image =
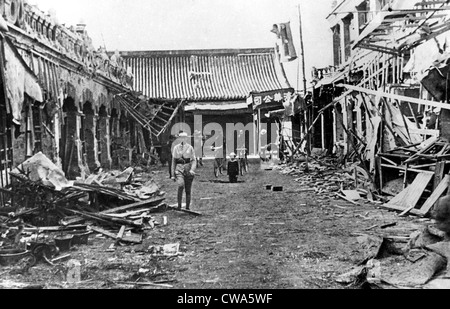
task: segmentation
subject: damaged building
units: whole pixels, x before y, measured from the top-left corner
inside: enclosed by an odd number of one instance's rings
[[[167,118],[156,117],[152,123],[156,131],[155,147],[163,153],[171,134],[176,135],[180,129],[190,132],[193,136],[192,145],[196,142],[206,142],[210,139],[217,139],[217,146],[223,146],[223,155],[226,156],[237,149],[246,148],[250,155],[258,155],[260,148],[268,145],[259,139],[258,129],[263,130],[259,124],[264,123],[270,128],[270,124],[279,122],[276,117],[271,117],[270,112],[282,109],[286,98],[294,94],[274,47],[254,49],[181,50],[177,51],[126,51],[120,52],[135,77],[135,89],[153,101],[157,102],[164,107],[160,116],[170,117],[170,112],[182,105],[174,119],[186,126],[173,127],[174,122],[169,123],[171,130],[167,130]],[[245,129],[245,145],[236,139],[235,145],[224,145],[218,133],[211,129],[212,123],[219,124],[222,128],[223,141],[230,135]],[[279,132],[268,130],[268,140],[277,139]],[[206,157],[215,155],[210,153],[198,153],[197,155]],[[257,130],[249,130],[248,124],[254,124]],[[228,131],[227,124],[238,125]],[[245,127],[238,127],[241,123]],[[163,106],[169,106],[171,110]]]
[[[334,62],[328,68],[313,69],[314,103],[309,106],[312,128],[307,134],[312,138],[312,147],[327,149],[331,153],[340,154],[349,162],[357,162],[372,178],[375,190],[390,197],[384,206],[393,210],[420,215],[427,215],[438,199],[448,190],[449,119],[448,88],[448,40],[450,27],[449,12],[450,7],[446,1],[376,0],[346,0],[339,3],[327,17],[333,34]]]
[[[130,150],[142,153],[147,146],[151,145],[150,134],[132,116],[127,106],[131,105],[135,107],[146,99],[132,92],[133,77],[118,53],[108,54],[104,48],[94,49],[92,42],[86,31],[86,25],[79,24],[75,27],[67,27],[58,23],[56,17],[45,13],[23,0],[1,1],[1,15],[6,17],[1,22],[1,67],[0,132],[1,186],[7,186],[10,182],[7,172],[35,154],[41,152],[62,168],[68,178],[83,177],[99,168],[109,168],[120,165],[123,160],[129,161]]]

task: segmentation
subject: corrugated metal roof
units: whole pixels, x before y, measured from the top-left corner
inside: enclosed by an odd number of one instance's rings
[[[275,49],[263,49],[203,50],[180,51],[121,52],[122,57],[131,68],[134,75],[134,90],[141,92],[150,98],[159,99],[203,101],[230,100],[245,100],[251,92],[257,91],[262,92],[290,87],[282,68],[276,61]]]

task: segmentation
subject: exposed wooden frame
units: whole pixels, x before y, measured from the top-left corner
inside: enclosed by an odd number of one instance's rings
[[[450,110],[450,104],[437,102],[421,99],[404,96],[400,95],[392,94],[381,91],[373,90],[361,87],[344,84],[339,84],[338,87],[342,87],[346,88],[350,90],[361,92],[372,95],[385,97],[390,99],[397,100],[400,102],[404,101],[405,102],[409,102],[439,108]]]

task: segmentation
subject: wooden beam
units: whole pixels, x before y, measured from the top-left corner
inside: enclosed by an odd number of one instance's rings
[[[433,174],[421,173],[417,175],[417,176],[412,184],[387,203],[386,202],[386,206],[393,207],[399,207],[402,212],[408,209],[411,210],[415,208],[420,199],[429,183],[433,177]]]
[[[113,233],[99,227],[95,226],[90,226],[89,228],[93,231],[99,233],[115,240],[117,240],[117,234]],[[124,242],[130,243],[141,244],[142,242],[142,236],[140,235],[138,236],[124,236],[121,241]]]
[[[409,16],[409,17],[391,18],[387,17],[385,20],[385,21],[390,23],[391,22],[403,21],[420,20],[428,19],[430,17],[424,16]],[[440,18],[445,17],[448,15],[439,14],[441,15],[436,15],[431,18]]]
[[[433,175],[436,173],[432,171],[430,171],[422,170],[409,168],[408,171],[409,172],[423,173]],[[394,166],[383,164],[381,164],[382,167],[395,169],[400,170],[405,170],[405,167],[403,166]]]
[[[445,161],[440,161],[436,163],[434,184],[433,189],[434,191],[439,186],[444,176],[445,169],[446,163]]]
[[[185,102],[184,100],[180,102],[173,113],[171,117],[167,122],[167,123],[161,131],[157,135],[158,138],[170,125],[172,121],[175,117],[180,109],[181,108],[184,106]]]
[[[367,43],[362,43],[357,44],[357,47],[375,51],[383,53],[385,53],[393,55],[397,55],[397,56],[401,54],[401,52],[397,50],[389,48],[379,46]]]
[[[38,233],[45,232],[56,232],[65,231],[82,230],[86,230],[87,226],[88,225],[71,225],[73,226],[69,226],[63,227],[65,226],[45,227],[25,228],[24,229],[25,232],[34,232]]]
[[[381,156],[381,158],[391,164],[396,167],[398,167],[398,164],[391,160],[385,157]]]
[[[102,214],[111,214],[121,212],[123,211],[146,206],[145,207],[154,205],[155,207],[157,206],[165,200],[165,198],[161,197],[155,197],[150,199],[135,203],[124,206],[111,209],[101,212],[99,213]]]
[[[450,175],[446,175],[437,187],[432,194],[421,208],[419,211],[425,217],[428,213],[436,203],[444,194],[446,190],[448,190],[449,185],[450,181]]]
[[[405,208],[400,206],[388,204],[382,204],[378,206],[391,210],[402,212],[406,209]],[[410,213],[415,215],[418,216],[422,216],[422,214],[419,210],[415,209],[411,209],[413,210],[410,210]]]
[[[117,237],[116,240],[118,242],[122,240],[125,232],[126,226],[123,225],[120,230],[116,237]]]
[[[346,197],[337,193],[335,193],[336,196],[348,202],[358,206],[362,206],[360,204],[354,201],[349,199]]]
[[[88,213],[67,209],[65,210],[68,211],[86,218],[105,223],[109,225],[113,224],[120,225],[126,225],[137,228],[142,228],[142,225],[138,224],[136,224],[132,221],[120,218],[110,217],[106,215],[99,213]]]
[[[445,0],[435,0],[433,1],[425,1],[416,3],[414,6],[425,6],[437,4],[445,4],[449,1]]]
[[[380,96],[394,100],[409,102],[437,108],[445,109],[450,110],[450,104],[446,103],[442,103],[421,99],[415,98],[399,95],[387,93],[386,92],[373,90],[361,87],[344,84],[339,84],[338,87],[342,87],[346,88],[350,90],[361,92],[372,95]]]
[[[375,158],[376,167],[378,172],[379,182],[379,188],[381,192],[383,188],[384,186],[383,177],[382,162],[381,164],[382,157],[381,157],[378,155],[376,155]]]
[[[438,130],[419,129],[417,129],[413,128],[409,130],[411,131],[410,132],[414,134],[429,135],[430,135],[438,137],[440,133],[440,131]]]

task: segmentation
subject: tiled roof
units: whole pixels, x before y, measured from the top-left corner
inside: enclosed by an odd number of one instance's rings
[[[287,88],[291,88],[281,65],[277,62],[274,49],[266,48],[262,49],[205,50],[132,52],[121,52],[122,56],[134,74],[134,90],[141,92],[150,98],[159,99],[202,101],[210,101],[245,100],[251,92],[261,92]]]

